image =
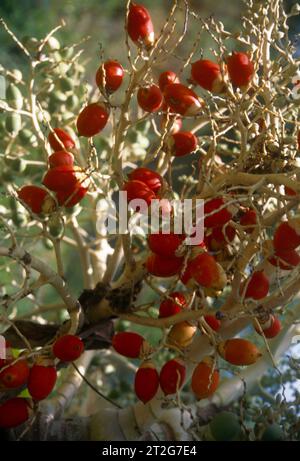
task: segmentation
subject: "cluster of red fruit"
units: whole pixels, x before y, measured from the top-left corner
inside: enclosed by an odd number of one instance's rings
[[[26,386],[31,397],[31,399],[21,397],[13,398],[8,400],[0,406],[0,427],[5,428],[15,427],[23,423],[29,418],[33,402],[37,402],[46,398],[53,391],[57,378],[57,373],[54,359],[58,359],[63,362],[71,362],[79,358],[84,350],[84,345],[79,337],[72,335],[64,335],[57,339],[52,347],[52,354],[47,357],[41,357],[36,359],[32,365],[27,358],[21,354],[17,359],[14,359],[10,344],[6,341],[6,359],[0,359],[0,389],[8,391],[8,390],[15,389]]]
[[[75,142],[67,132],[60,128],[56,128],[48,135],[48,140],[54,153],[50,155],[48,160],[49,168],[43,179],[44,188],[33,185],[23,186],[18,192],[19,198],[29,207],[32,212],[39,214],[48,214],[55,210],[58,204],[59,206],[72,207],[81,201],[87,192],[89,183],[86,173],[80,168],[74,165],[74,155],[66,149],[75,148]],[[50,195],[49,191],[53,192],[54,196]]]

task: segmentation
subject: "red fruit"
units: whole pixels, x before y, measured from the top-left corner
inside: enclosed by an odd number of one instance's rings
[[[56,196],[58,202],[60,206],[64,206],[67,208],[72,207],[79,203],[84,197],[86,194],[88,190],[88,188],[83,186],[79,181],[76,186],[72,189],[68,190],[69,191],[61,190],[57,191]]]
[[[212,245],[214,241],[219,244],[224,244],[228,242],[232,242],[236,234],[236,231],[234,227],[230,225],[226,225],[226,226],[223,231],[223,226],[218,227],[214,227],[212,230],[211,237],[211,241]]]
[[[159,386],[159,375],[152,362],[147,360],[146,362],[142,363],[136,373],[135,378],[135,392],[139,400],[140,400],[145,404],[153,398],[156,394],[158,390]]]
[[[18,426],[22,424],[29,419],[29,403],[27,399],[23,398],[13,398],[6,401],[0,405],[0,428],[10,429]]]
[[[170,395],[176,393],[182,386],[184,382],[186,373],[186,369],[184,363],[180,358],[176,358],[168,361],[164,365],[161,370],[159,380],[160,378],[160,386],[165,395]]]
[[[77,129],[80,136],[89,137],[95,136],[97,134],[106,126],[109,117],[109,113],[106,107],[103,103],[92,103],[85,107],[80,113],[77,119]]]
[[[191,278],[201,285],[205,287],[212,287],[217,281],[219,277],[219,272],[217,263],[213,256],[209,255],[207,252],[203,252],[195,257],[195,258],[188,262],[186,270],[182,276],[181,280],[185,284],[187,284]]]
[[[279,319],[275,316],[274,315],[270,315],[269,319],[265,322],[259,322],[265,337],[269,339],[276,337],[280,332],[281,330],[281,323]],[[255,329],[257,333],[261,335],[262,334],[254,322]]]
[[[224,206],[226,204],[225,200],[221,197],[217,197],[209,200],[210,201],[205,202],[204,207],[205,218],[204,223],[205,227],[218,227],[222,226],[232,219],[233,215],[234,215],[235,211],[232,207],[228,207]],[[205,216],[211,213],[214,213],[209,216]],[[216,210],[220,209],[220,211]]]
[[[148,112],[154,112],[158,111],[162,104],[163,98],[163,96],[158,86],[154,85],[151,85],[153,86],[139,88],[137,94],[137,98],[139,106],[145,111]]]
[[[149,13],[147,9],[142,5],[131,3],[129,9],[127,21],[127,30],[128,34],[132,41],[137,44],[142,43],[147,47],[153,46],[154,40],[154,31],[152,21]]]
[[[242,366],[250,365],[256,362],[260,358],[262,354],[254,344],[249,341],[242,338],[234,338],[223,342],[218,345],[218,351],[222,358],[233,365]]]
[[[274,256],[268,259],[268,260],[272,265],[280,267],[283,270],[290,270],[299,265],[300,263],[300,257],[298,253],[294,250],[287,251],[283,251],[277,250],[279,251],[275,252]]]
[[[160,232],[156,234],[150,234],[148,238],[148,245],[152,252],[157,254],[161,256],[165,256],[167,258],[176,256],[176,252],[182,244],[185,239],[185,235],[177,234],[172,233],[164,234]]]
[[[285,194],[290,196],[294,196],[297,195],[297,192],[291,188],[287,186],[284,186]]]
[[[21,386],[27,382],[29,375],[29,368],[26,360],[20,360],[15,363],[4,369],[0,374],[0,381],[3,386],[7,388],[17,388]]]
[[[227,60],[227,66],[229,75],[232,82],[235,86],[240,87],[247,86],[251,80],[254,73],[254,65],[246,53],[240,52],[234,52]]]
[[[117,61],[109,60],[99,67],[96,74],[96,82],[97,86],[101,89],[103,88],[110,93],[115,92],[121,85],[123,80],[124,74],[124,70],[121,64]]]
[[[192,69],[191,73],[193,81],[197,83],[203,88],[214,93],[221,93],[224,89],[224,83],[220,67],[218,64],[213,62],[209,60],[199,60],[192,64]]]
[[[180,131],[171,135],[168,140],[168,145],[171,151],[172,155],[177,157],[186,155],[191,153],[196,150],[197,146],[197,137],[193,133],[186,131]]]
[[[216,390],[219,384],[219,373],[217,369],[214,369],[213,360],[209,357],[207,357],[195,367],[193,373],[191,382],[191,386],[192,390],[198,399],[203,399],[207,398],[213,394]]]
[[[159,309],[159,317],[161,318],[170,317],[168,316],[176,315],[177,313],[181,312],[182,308],[186,307],[187,302],[185,297],[182,293],[178,292],[175,292],[170,294],[168,298],[161,302]]]
[[[36,364],[31,368],[28,383],[28,390],[33,399],[38,401],[46,398],[52,391],[55,385],[57,378],[57,374],[55,366],[50,366],[38,365]]]
[[[158,80],[160,90],[163,91],[166,85],[173,83],[178,83],[180,82],[178,77],[176,73],[171,71],[164,71],[166,72],[162,72],[159,77],[159,82]]]
[[[124,184],[123,190],[128,193],[127,194],[127,199],[128,203],[136,199],[140,199],[145,201],[147,206],[149,206],[151,202],[151,200],[156,198],[156,196],[154,192],[143,182],[138,180],[130,180]]]
[[[182,266],[184,259],[183,257],[173,257],[167,258],[153,253],[149,255],[146,264],[147,271],[151,274],[158,277],[169,277],[178,274]]]
[[[204,104],[204,102],[194,91],[183,85],[179,83],[173,83],[165,86],[164,91],[164,97],[167,104],[172,112],[187,116],[193,116],[199,114]]]
[[[163,179],[160,174],[147,168],[140,167],[135,169],[127,175],[130,180],[136,180],[140,181],[144,183],[156,194],[161,187],[163,182]]]
[[[74,190],[87,179],[86,175],[82,169],[78,167],[73,167],[64,165],[49,169],[43,179],[43,183],[49,190],[57,192],[61,190],[66,191]]]
[[[247,209],[243,214],[240,219],[240,224],[245,227],[244,230],[247,233],[252,233],[257,223],[257,218],[256,211],[252,209]]]
[[[66,166],[73,167],[74,162],[74,158],[73,154],[67,151],[61,150],[53,153],[49,158],[49,168],[53,168],[66,165]]]
[[[150,351],[150,347],[147,341],[140,335],[134,332],[119,332],[114,335],[112,339],[112,345],[115,350],[120,354],[126,357],[131,358],[141,358],[145,355]]]
[[[48,140],[54,152],[59,151],[66,149],[72,149],[76,146],[74,141],[68,133],[62,129],[58,128],[54,128],[54,133],[50,132],[48,136]],[[56,139],[58,138],[61,142],[60,142]]]
[[[261,271],[255,271],[252,275],[246,289],[245,298],[251,298],[257,300],[259,300],[267,296],[267,295],[269,291],[269,281],[265,274]]]
[[[53,346],[53,352],[54,356],[64,362],[70,362],[76,360],[80,357],[84,350],[84,344],[81,339],[77,336],[73,335],[64,335],[56,340]]]
[[[31,185],[27,185],[29,186],[24,186],[17,192],[19,199],[23,201],[31,210],[34,213],[46,213],[44,214],[50,213],[55,210],[56,206],[55,201],[50,195],[47,191],[37,186]]]
[[[215,315],[207,315],[203,317],[205,321],[209,326],[209,327],[215,331],[217,331],[220,329],[221,325],[221,321],[217,319]]]
[[[273,242],[275,251],[288,251],[293,250],[300,245],[300,229],[299,222],[298,218],[289,220],[288,222],[281,222],[275,232]]]

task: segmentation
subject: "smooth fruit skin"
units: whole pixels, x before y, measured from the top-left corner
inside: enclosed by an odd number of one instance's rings
[[[163,179],[160,174],[154,171],[147,168],[141,167],[137,168],[128,174],[128,178],[131,180],[136,180],[140,181],[144,183],[156,194],[159,190],[161,187],[163,183]]]
[[[170,277],[176,275],[180,270],[182,266],[184,259],[183,257],[171,257],[167,258],[154,253],[149,255],[146,261],[146,268],[149,273],[155,276],[160,277]]]
[[[127,192],[127,201],[128,203],[136,199],[141,199],[145,201],[147,206],[151,205],[151,200],[155,199],[156,197],[155,193],[148,186],[148,185],[141,181],[137,180],[131,180],[127,182],[126,182],[123,187],[123,191]]]
[[[56,192],[60,190],[73,190],[77,187],[78,179],[77,174],[79,174],[83,171],[76,167],[72,167],[68,165],[61,165],[63,166],[58,166],[47,171],[43,179],[43,184],[50,190]]]
[[[216,415],[210,423],[210,427],[211,433],[213,437],[216,441],[231,441],[235,439],[239,436],[241,431],[241,427],[238,418],[234,413],[226,411],[222,411]]]
[[[175,315],[180,312],[181,312],[182,308],[186,307],[187,303],[185,296],[181,293],[179,292],[175,292],[170,294],[168,298],[161,302],[159,309],[159,317],[162,318],[171,317],[169,316]]]
[[[207,398],[213,394],[216,390],[219,384],[219,373],[217,369],[213,369],[213,362],[209,357],[198,364],[195,368],[193,372],[191,383],[191,388],[198,400]]]
[[[179,79],[176,73],[172,71],[165,71],[160,74],[158,82],[160,90],[163,91],[166,86],[167,85],[173,83],[180,83]]]
[[[70,362],[76,360],[80,357],[84,350],[84,344],[82,340],[78,336],[72,335],[64,335],[57,339],[54,344],[52,349],[54,356],[64,362]]]
[[[171,395],[177,392],[182,386],[184,382],[186,374],[186,369],[184,363],[180,358],[176,358],[168,361],[164,365],[161,370],[159,379],[160,381],[160,386],[162,390],[165,395]]]
[[[104,87],[106,91],[110,93],[115,92],[121,85],[123,81],[124,75],[124,70],[121,64],[117,61],[113,60],[109,60],[99,67],[96,74],[96,82],[97,86],[101,89]]]
[[[135,388],[135,392],[139,400],[141,400],[145,404],[154,398],[157,392],[159,387],[159,375],[152,362],[146,360],[139,368],[136,373],[134,386]]]
[[[297,192],[293,189],[287,186],[284,186],[285,195],[292,196],[296,196],[297,194]]]
[[[197,330],[197,327],[186,322],[181,322],[172,326],[170,332],[169,332],[167,341],[169,345],[173,345],[180,349],[188,347],[192,342],[194,337]]]
[[[139,105],[144,111],[152,113],[158,111],[162,104],[163,100],[163,96],[158,86],[154,85],[151,85],[153,86],[139,88],[137,94],[137,100]]]
[[[64,130],[59,128],[54,128],[54,133],[50,132],[48,136],[48,140],[54,152],[63,150],[64,149],[72,149],[75,147],[75,143],[71,136]],[[55,138],[58,137],[61,142],[60,142]]]
[[[192,64],[192,68],[191,72],[192,80],[205,89],[214,93],[221,93],[224,89],[224,83],[220,67],[218,64],[212,61],[202,59],[204,60],[199,60]]]
[[[179,83],[173,83],[165,86],[163,94],[165,99],[166,103],[172,112],[185,116],[191,116],[199,114],[205,102],[199,98],[195,92],[184,85]]]
[[[77,119],[77,129],[80,136],[89,137],[94,136],[104,129],[107,123],[109,117],[109,113],[106,107],[103,103],[92,103],[85,107],[80,113]]]
[[[204,207],[205,218],[204,223],[204,227],[218,227],[222,226],[227,223],[231,218],[232,220],[233,215],[232,211],[225,206],[225,200],[221,197],[216,197],[205,202]],[[209,216],[205,216],[211,213],[214,213]]]
[[[283,441],[285,437],[282,429],[279,424],[275,423],[271,424],[272,425],[267,426],[262,435],[261,440],[262,441]]]
[[[66,166],[73,167],[74,162],[74,158],[73,154],[67,151],[63,150],[60,150],[55,152],[51,155],[50,156],[48,160],[50,169],[51,168],[53,168],[66,165]]]
[[[238,52],[234,52],[227,60],[227,66],[229,75],[231,80],[234,86],[241,87],[247,86],[250,82],[254,73],[254,65],[246,53]]]
[[[249,234],[253,232],[254,229],[257,224],[257,218],[256,211],[252,209],[247,209],[241,217],[240,220],[240,224],[244,227],[244,231]]]
[[[257,361],[262,355],[258,349],[254,344],[247,340],[242,338],[233,338],[223,342],[218,345],[218,351],[223,359],[230,363],[234,365],[241,366],[251,365]]]
[[[191,153],[195,151],[198,143],[197,138],[193,133],[186,131],[180,131],[170,136],[168,142],[172,155],[179,157],[184,156]]]
[[[282,327],[280,320],[276,316],[272,315],[271,315],[268,321],[261,323],[260,321],[260,325],[262,329],[264,336],[269,339],[276,337],[280,332]],[[261,335],[263,335],[262,334],[256,325],[254,324],[256,332]]]
[[[221,321],[217,319],[215,315],[208,315],[204,316],[204,318],[205,321],[209,326],[212,330],[217,331],[220,329],[221,325]]]
[[[28,380],[30,370],[26,360],[20,360],[0,372],[0,380],[1,384],[7,388],[17,388],[25,384]]]
[[[150,234],[148,237],[148,244],[151,251],[161,256],[165,256],[167,258],[176,256],[176,252],[183,243],[185,239],[185,235],[171,233],[167,234],[159,233],[155,234]]]
[[[49,194],[46,190],[34,185],[27,185],[29,186],[24,186],[17,192],[19,199],[23,201],[31,210],[32,212],[37,214],[44,213],[51,213],[56,207],[55,201]]]
[[[296,249],[300,244],[300,234],[297,233],[297,227],[299,230],[299,224],[297,219],[292,219],[288,222],[281,222],[277,228],[274,235],[273,242],[274,247],[275,251],[287,251]]]
[[[153,25],[150,14],[146,8],[142,5],[133,3],[130,4],[129,11],[127,21],[127,31],[129,36],[133,42],[138,43],[143,43],[147,47],[152,46],[154,42],[154,30]]]
[[[45,366],[36,364],[31,368],[28,383],[28,390],[33,399],[39,401],[44,399],[51,393],[54,388],[57,379],[57,375],[56,368],[52,366]]]
[[[73,207],[77,204],[83,199],[86,194],[88,190],[88,188],[84,187],[78,182],[74,188],[69,190],[61,190],[57,191],[56,196],[59,205],[68,208]]]
[[[191,278],[201,285],[205,287],[210,287],[214,285],[218,279],[219,273],[217,263],[213,256],[208,254],[207,252],[203,252],[197,256],[189,262],[188,262],[186,270],[182,276],[181,279],[184,284],[187,284]]]
[[[251,298],[257,300],[259,300],[267,296],[267,295],[269,291],[269,281],[265,274],[261,271],[255,271],[252,275],[248,284],[247,287],[245,294],[245,298]]]
[[[4,402],[0,407],[0,427],[3,428],[8,429],[16,427],[22,424],[28,420],[29,416],[29,409],[28,400],[24,398],[13,398]]]
[[[279,250],[273,254],[275,255],[271,257],[268,260],[272,265],[277,266],[281,269],[284,270],[292,270],[292,269],[300,264],[300,256],[295,250],[285,251],[281,251]]]
[[[148,343],[144,339],[142,336],[134,332],[119,332],[114,335],[112,339],[112,345],[115,350],[120,354],[126,357],[131,358],[139,358],[148,347]]]
[[[223,230],[223,226],[218,227],[214,227],[212,230],[211,237],[211,245],[217,247],[212,249],[217,249],[224,244],[229,243],[227,242],[232,242],[236,234],[236,231],[234,227],[230,225],[226,225],[225,230]]]

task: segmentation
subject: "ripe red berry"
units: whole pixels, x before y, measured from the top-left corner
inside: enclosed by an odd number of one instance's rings
[[[155,276],[160,277],[170,277],[178,274],[181,268],[184,261],[184,257],[171,257],[167,258],[154,253],[149,255],[146,264],[146,268],[149,273]]]
[[[292,269],[300,264],[300,256],[295,250],[283,251],[279,250],[275,252],[273,256],[268,259],[268,260],[272,265],[277,266],[281,269],[284,270],[292,270]]]
[[[216,250],[221,247],[225,244],[229,242],[232,242],[236,234],[236,232],[235,227],[234,227],[229,224],[229,225],[224,226],[226,227],[224,229],[223,226],[213,228],[211,234],[210,244],[211,244],[213,250]]]
[[[216,390],[219,384],[219,374],[218,370],[214,367],[213,358],[207,357],[201,361],[195,368],[192,375],[191,386],[192,390],[197,398],[198,400],[207,398],[213,394]]]
[[[192,90],[182,84],[178,83],[173,83],[165,86],[164,91],[164,97],[167,104],[172,112],[177,113],[184,116],[193,116],[199,114],[205,102]]]
[[[167,343],[169,345],[175,346],[176,348],[183,349],[189,346],[192,342],[194,338],[195,334],[197,330],[197,327],[188,323],[184,321],[185,322],[180,322],[172,326],[171,330],[168,334]]]
[[[49,169],[43,179],[43,184],[50,190],[56,192],[61,190],[66,191],[72,191],[77,188],[79,184],[85,185],[84,182],[87,181],[87,176],[81,168],[77,167],[72,167],[67,165],[64,165]]]
[[[191,71],[192,79],[203,88],[214,93],[221,93],[224,89],[224,83],[222,75],[220,66],[216,63],[209,60],[199,60],[192,64],[192,69]]]
[[[221,321],[218,319],[217,319],[215,315],[208,315],[204,316],[204,318],[205,322],[209,325],[209,327],[215,331],[217,331],[220,329],[221,325]]]
[[[151,86],[139,88],[137,94],[137,100],[139,105],[144,111],[149,112],[154,112],[158,111],[162,104],[163,100],[163,96],[158,86],[154,85]]]
[[[63,150],[61,150],[54,152],[49,158],[49,167],[52,168],[65,165],[72,167],[73,167],[74,162],[74,158],[73,154],[67,151]]]
[[[171,71],[164,71],[166,72],[162,72],[159,77],[159,82],[158,80],[160,90],[163,91],[166,85],[173,83],[178,83],[180,82],[178,77],[176,73]]]
[[[263,271],[255,271],[252,275],[246,289],[245,298],[251,298],[257,300],[259,300],[267,296],[267,295],[269,291],[269,281]]]
[[[46,366],[42,365],[34,364],[30,371],[28,383],[28,390],[33,399],[38,401],[44,399],[51,393],[54,388],[57,378],[57,374],[55,366]]]
[[[169,295],[168,298],[162,301],[159,308],[159,317],[162,318],[168,317],[174,315],[175,315],[180,312],[181,312],[182,308],[186,307],[187,302],[185,297],[182,293],[178,292],[174,292]]]
[[[183,243],[185,239],[185,235],[172,233],[164,234],[160,232],[156,234],[150,234],[148,237],[148,244],[151,251],[159,255],[167,258],[176,256],[176,252]]]
[[[242,366],[250,365],[256,362],[260,358],[262,354],[254,344],[247,340],[242,338],[233,338],[223,342],[218,345],[218,351],[222,358],[233,365]]]
[[[29,186],[24,186],[17,192],[19,199],[23,201],[31,210],[32,212],[37,214],[42,213],[48,214],[55,210],[56,206],[55,200],[50,195],[46,190],[34,185],[27,185]]]
[[[221,197],[216,197],[205,202],[204,207],[205,218],[204,223],[205,227],[218,227],[222,226],[232,219],[233,216],[236,211],[233,207],[229,206],[225,206],[227,202]],[[206,216],[211,213],[213,213],[209,216]]]
[[[253,76],[254,72],[254,65],[246,53],[240,52],[234,52],[227,60],[227,66],[229,75],[232,82],[235,86],[240,87],[247,86],[251,80]]]
[[[260,322],[260,325],[265,337],[269,339],[276,337],[280,332],[281,330],[281,323],[279,319],[274,315],[270,315],[269,319],[268,320],[264,322]],[[261,335],[261,333],[256,324],[254,324],[256,332]]]
[[[79,203],[84,197],[88,191],[88,187],[85,187],[86,181],[83,184],[78,181],[78,182],[75,187],[69,190],[61,190],[57,191],[56,196],[59,205],[68,208],[72,207]]]
[[[109,117],[109,113],[106,107],[103,103],[92,103],[85,107],[80,113],[77,119],[77,129],[80,136],[89,137],[95,136],[97,134],[106,126]]]
[[[128,34],[132,41],[139,45],[141,43],[148,47],[152,46],[154,42],[154,33],[153,24],[149,13],[147,9],[142,5],[136,4],[132,2],[130,5],[129,10],[127,21],[127,30]]]
[[[104,89],[110,93],[115,92],[121,85],[123,80],[124,74],[124,70],[121,64],[117,61],[109,60],[99,67],[96,74],[96,82],[97,86],[101,89],[106,88]]]
[[[293,250],[300,245],[300,224],[298,218],[294,218],[289,220],[288,222],[281,222],[277,228],[275,232],[273,242],[275,251],[288,251]]]
[[[66,149],[72,149],[75,147],[75,143],[71,136],[64,130],[59,128],[54,128],[54,133],[50,132],[48,136],[48,140],[54,152],[59,151]],[[58,141],[60,140],[61,142]]]
[[[140,335],[134,332],[118,332],[113,336],[112,341],[112,345],[115,350],[120,354],[126,357],[131,358],[141,358],[146,355],[150,352],[150,346],[146,340]]]
[[[244,225],[244,231],[247,233],[252,233],[257,223],[257,215],[255,210],[251,209],[247,209],[243,214],[240,219],[240,223],[243,227]]]
[[[197,137],[193,133],[186,131],[180,131],[171,135],[168,139],[168,146],[171,152],[171,154],[177,157],[183,156],[191,153],[195,151],[197,147]]]
[[[29,375],[29,367],[26,360],[18,360],[17,362],[11,365],[7,368],[0,372],[0,382],[4,387],[9,388],[17,388],[21,386],[27,382]]]
[[[291,188],[287,186],[284,186],[284,190],[286,195],[292,196],[296,196],[297,194],[297,192]]]
[[[128,178],[131,180],[136,180],[140,181],[144,183],[156,194],[161,187],[163,182],[163,179],[160,174],[147,168],[140,167],[135,169],[128,174]]]
[[[22,398],[13,398],[6,401],[0,405],[0,428],[10,429],[18,426],[22,424],[28,420],[29,416],[29,403],[28,399]]]
[[[182,386],[184,382],[186,373],[186,369],[184,363],[180,358],[176,358],[168,361],[164,365],[161,370],[159,380],[160,378],[160,386],[165,395],[170,395],[176,393]]]
[[[186,284],[192,279],[196,281],[199,284],[205,287],[212,287],[218,279],[219,273],[217,263],[213,256],[208,254],[207,252],[203,252],[195,257],[195,258],[188,262],[186,270],[182,276],[181,281]]]
[[[148,207],[151,203],[151,200],[155,199],[156,197],[155,193],[148,186],[148,185],[143,182],[139,180],[130,180],[124,184],[123,189],[127,194],[127,199],[128,203],[136,199],[140,199],[145,201]]]
[[[134,386],[135,388],[135,392],[139,400],[141,400],[145,404],[151,400],[156,394],[158,390],[159,386],[159,375],[156,369],[151,361],[147,361],[142,363],[136,373]]]
[[[80,357],[84,350],[84,344],[81,339],[77,336],[73,335],[64,335],[56,340],[53,346],[53,352],[54,356],[64,362],[70,362],[76,360]]]

